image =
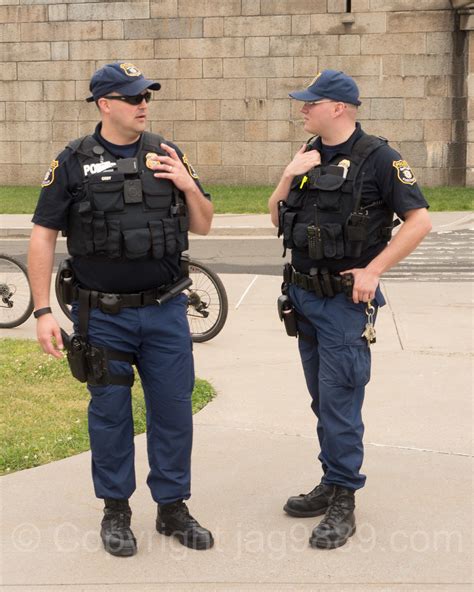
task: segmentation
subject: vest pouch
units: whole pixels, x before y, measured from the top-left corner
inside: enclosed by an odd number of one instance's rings
[[[165,253],[168,255],[172,255],[176,253],[177,247],[175,219],[174,218],[162,219],[164,233],[165,249]]]
[[[106,251],[107,245],[107,240],[108,236],[107,231],[106,220],[104,212],[93,211],[92,226],[94,253],[102,253]]]
[[[165,242],[163,225],[161,220],[157,221],[150,221],[148,224],[150,229],[152,248],[152,255],[154,259],[163,259],[165,252]]]
[[[302,249],[306,249],[308,245],[308,224],[304,223],[296,223],[293,228],[292,235],[292,242],[295,248]]]
[[[344,249],[343,230],[341,224],[329,223],[321,225],[321,234],[323,245],[324,257],[328,259],[339,259],[344,257]]]
[[[188,250],[189,246],[188,236],[187,232],[189,229],[189,216],[183,216],[175,218],[176,229],[177,247],[180,253],[184,251]],[[185,221],[186,222],[184,225],[181,223]],[[185,230],[182,229],[185,228]]]
[[[316,195],[316,201],[319,210],[330,212],[341,212],[341,188],[345,180],[342,176],[331,174],[325,174],[318,177],[314,182],[311,189],[317,190]],[[311,191],[310,194],[314,192]]]
[[[122,174],[111,172],[106,172],[96,175],[89,179],[89,194],[93,209],[98,211],[105,212],[122,211],[124,206],[123,201],[123,195],[124,177]]]
[[[151,249],[151,236],[149,228],[143,229],[123,230],[123,232],[125,257],[129,259],[135,259],[147,257]]]
[[[360,256],[364,245],[366,244],[368,237],[368,232],[369,218],[367,215],[356,213],[352,213],[348,219],[344,227],[345,256],[353,258],[356,258]]]
[[[159,209],[168,212],[171,206],[172,201],[173,189],[172,183],[168,180],[155,178],[153,175],[145,174],[141,178],[142,184],[142,188],[146,209],[158,210]]]
[[[106,252],[108,257],[113,258],[117,258],[121,256],[121,241],[120,220],[107,220],[107,235]]]
[[[293,248],[294,244],[295,244],[293,235],[294,229],[297,213],[286,210],[287,211],[283,212],[282,219],[283,241],[285,248]]]

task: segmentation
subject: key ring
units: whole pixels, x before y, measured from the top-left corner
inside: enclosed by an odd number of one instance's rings
[[[375,312],[375,308],[372,303],[371,300],[369,300],[366,307],[365,312],[368,318],[368,322],[369,324],[373,324],[374,316]]]

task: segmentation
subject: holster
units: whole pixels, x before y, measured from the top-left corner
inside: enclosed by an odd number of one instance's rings
[[[111,384],[131,387],[134,382],[134,374],[114,374],[109,372],[109,360],[129,362],[131,364],[135,363],[133,354],[109,349],[102,346],[94,345],[87,343],[79,334],[75,333],[69,335],[61,328],[61,333],[64,345],[66,349],[68,362],[73,377],[82,383],[86,383],[90,386],[105,386]]]
[[[297,325],[296,318],[296,313],[290,299],[286,294],[282,294],[277,300],[277,304],[278,312],[280,320],[284,322],[285,329],[288,336],[297,337],[298,335]]]

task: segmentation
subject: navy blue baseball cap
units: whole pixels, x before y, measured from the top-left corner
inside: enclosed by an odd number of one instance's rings
[[[328,69],[318,74],[312,81],[305,90],[295,91],[288,95],[292,98],[300,101],[309,102],[318,101],[322,99],[329,99],[359,106],[361,102],[359,99],[359,90],[354,80],[349,76],[340,71]]]
[[[128,63],[114,63],[104,65],[93,74],[89,86],[92,96],[86,99],[87,102],[92,102],[113,92],[117,92],[127,96],[131,96],[139,94],[146,89],[159,90],[161,87],[160,83],[146,79],[138,68],[134,64]]]

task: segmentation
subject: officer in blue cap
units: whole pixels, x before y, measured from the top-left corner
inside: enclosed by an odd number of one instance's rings
[[[362,408],[365,386],[370,378],[370,344],[375,342],[375,320],[377,309],[385,303],[378,284],[382,275],[414,250],[431,228],[426,202],[409,165],[383,138],[366,134],[357,121],[357,111],[360,104],[358,86],[351,77],[340,71],[324,70],[316,76],[307,88],[290,93],[290,97],[301,102],[305,131],[312,136],[298,151],[286,168],[269,202],[272,221],[283,237],[284,249],[291,249],[291,263],[284,266],[283,294],[279,299],[279,309],[288,333],[297,337],[306,383],[312,399],[312,410],[316,416],[322,474],[321,482],[309,493],[290,497],[283,508],[288,515],[298,517],[325,516],[312,532],[310,545],[319,548],[335,548],[344,544],[355,531],[355,491],[364,486],[366,478],[360,471],[363,460],[363,433]],[[404,223],[391,241],[392,228],[401,221],[394,221],[394,212]]]
[[[63,297],[72,307],[76,333],[64,340],[73,376],[87,383],[91,396],[88,413],[93,479],[96,497],[104,499],[104,513],[100,534],[106,551],[117,556],[131,556],[138,548],[132,531],[129,499],[135,490],[134,439],[131,399],[134,363],[140,376],[144,392],[147,417],[147,445],[150,470],[147,482],[158,508],[156,528],[161,534],[176,536],[182,544],[194,549],[209,549],[213,544],[213,535],[191,516],[184,500],[190,498],[190,467],[192,436],[192,396],[194,377],[191,336],[186,314],[188,297],[181,291],[190,284],[186,262],[180,254],[188,249],[188,231],[204,235],[209,232],[214,210],[209,195],[203,189],[194,170],[180,149],[157,134],[146,132],[149,100],[161,84],[147,79],[132,63],[114,63],[103,66],[93,75],[90,84],[91,97],[85,100],[96,103],[101,119],[93,134],[74,140],[55,158],[44,178],[34,217],[29,253],[29,274],[34,297],[38,339],[44,351],[60,359],[64,341],[48,302],[56,239],[59,231],[66,235],[70,259],[61,272]]]

